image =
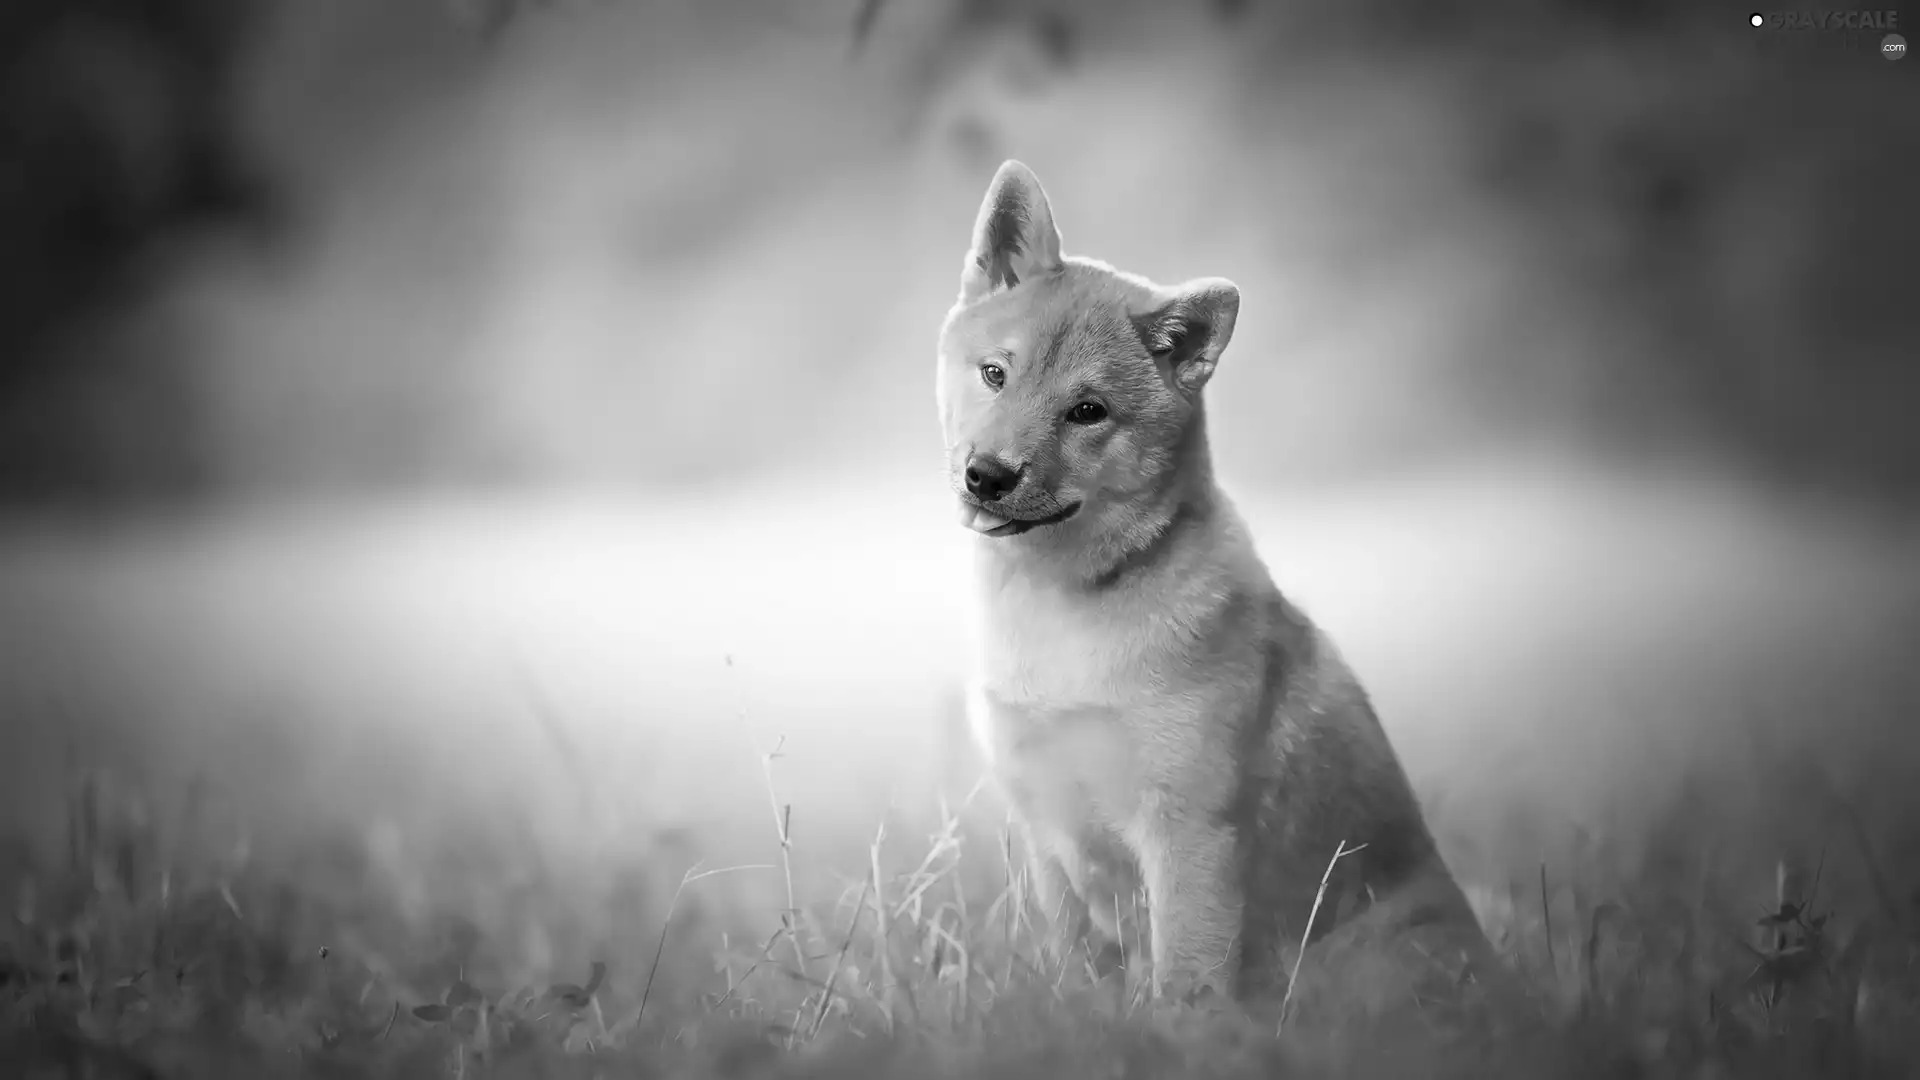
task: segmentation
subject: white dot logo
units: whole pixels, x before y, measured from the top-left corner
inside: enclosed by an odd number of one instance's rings
[[[1763,26],[1765,22],[1764,16],[1760,13],[1753,13],[1749,18],[1750,25],[1755,28],[1759,28]]]
[[[1905,56],[1907,49],[1904,37],[1899,34],[1888,34],[1881,43],[1880,49],[1883,57],[1891,61],[1900,59]]]

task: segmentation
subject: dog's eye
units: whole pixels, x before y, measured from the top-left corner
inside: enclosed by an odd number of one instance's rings
[[[996,390],[1003,387],[1006,376],[1004,368],[995,364],[983,364],[980,369],[981,378],[987,386]]]
[[[1096,402],[1090,401],[1079,402],[1067,411],[1066,417],[1068,421],[1076,424],[1087,425],[1093,424],[1105,419],[1108,414],[1105,407]]]

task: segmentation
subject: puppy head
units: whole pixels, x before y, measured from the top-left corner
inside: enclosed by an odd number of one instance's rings
[[[1168,288],[1088,259],[1064,256],[1049,201],[1037,178],[1024,164],[1009,160],[997,171],[982,203],[962,271],[960,296],[941,329],[938,353],[937,398],[947,449],[950,484],[960,503],[961,524],[991,538],[1030,536],[1084,542],[1140,529],[1168,500],[1204,454],[1200,396],[1231,337],[1240,303],[1236,285],[1222,278],[1205,278]]]

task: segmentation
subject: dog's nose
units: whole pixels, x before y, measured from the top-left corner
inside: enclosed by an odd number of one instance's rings
[[[994,502],[1014,488],[1019,482],[1021,471],[1010,467],[995,457],[983,455],[974,455],[969,458],[964,474],[968,492],[983,502]]]

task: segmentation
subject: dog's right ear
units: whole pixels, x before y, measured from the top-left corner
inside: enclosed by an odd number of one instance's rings
[[[1008,160],[996,171],[977,216],[971,245],[963,268],[960,301],[967,304],[1016,285],[1022,281],[1061,268],[1060,237],[1045,193],[1033,172],[1019,161]]]

